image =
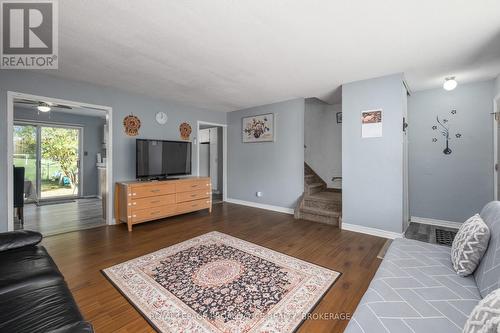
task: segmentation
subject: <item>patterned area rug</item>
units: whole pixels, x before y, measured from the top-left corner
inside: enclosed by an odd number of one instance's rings
[[[300,325],[306,316],[340,275],[339,273],[242,240],[219,232],[212,232],[103,270],[106,276],[159,332],[292,332]]]

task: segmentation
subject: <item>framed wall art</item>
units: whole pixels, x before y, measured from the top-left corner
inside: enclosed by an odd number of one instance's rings
[[[382,137],[382,109],[372,110],[362,111],[361,114],[362,132],[361,130],[362,138],[373,138]]]
[[[270,142],[274,141],[275,135],[275,121],[273,112],[268,114],[256,115],[242,118],[242,139],[244,143]]]

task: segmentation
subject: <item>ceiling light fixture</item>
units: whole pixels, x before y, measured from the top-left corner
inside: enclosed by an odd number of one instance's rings
[[[37,107],[38,111],[43,112],[48,112],[52,109],[51,108],[48,104],[44,103],[39,103],[39,105]]]
[[[456,88],[458,84],[454,77],[447,77],[449,78],[445,78],[445,82],[443,84],[443,89],[448,90],[446,91],[451,91],[455,89]]]

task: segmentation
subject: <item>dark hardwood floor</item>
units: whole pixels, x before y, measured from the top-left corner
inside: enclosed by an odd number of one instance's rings
[[[45,236],[86,229],[105,225],[102,209],[102,200],[95,198],[90,198],[86,199],[77,199],[67,202],[61,203],[47,204],[39,206],[33,203],[24,205],[24,223],[21,225],[16,215],[14,218],[14,226],[15,230],[21,229],[38,231]]]
[[[103,227],[46,237],[43,242],[64,275],[85,318],[93,324],[96,332],[154,332],[152,328],[134,308],[106,279],[99,270],[160,249],[205,233],[216,230],[319,265],[341,272],[341,276],[312,311],[316,315],[330,316],[341,315],[345,313],[352,314],[380,264],[377,254],[384,244],[386,239],[347,231],[340,231],[337,227],[301,220],[296,220],[290,215],[237,205],[224,203],[215,206],[211,215],[204,211],[135,226],[133,232],[129,233],[124,225]],[[347,320],[333,319],[306,319],[297,332],[342,332],[347,324]]]

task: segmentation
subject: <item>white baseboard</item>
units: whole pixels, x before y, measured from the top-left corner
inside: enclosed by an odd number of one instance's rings
[[[458,229],[462,224],[461,222],[457,222],[442,220],[427,218],[416,217],[412,216],[410,220],[410,222],[432,225],[451,228],[456,228]]]
[[[251,207],[263,209],[273,211],[289,214],[294,214],[294,209],[283,207],[264,204],[247,201],[240,200],[238,199],[227,198],[225,201],[229,203],[237,204]]]
[[[346,230],[361,233],[367,234],[380,237],[392,239],[398,238],[402,238],[402,234],[394,232],[386,231],[385,230],[368,227],[352,224],[346,223],[342,223],[342,230]]]

